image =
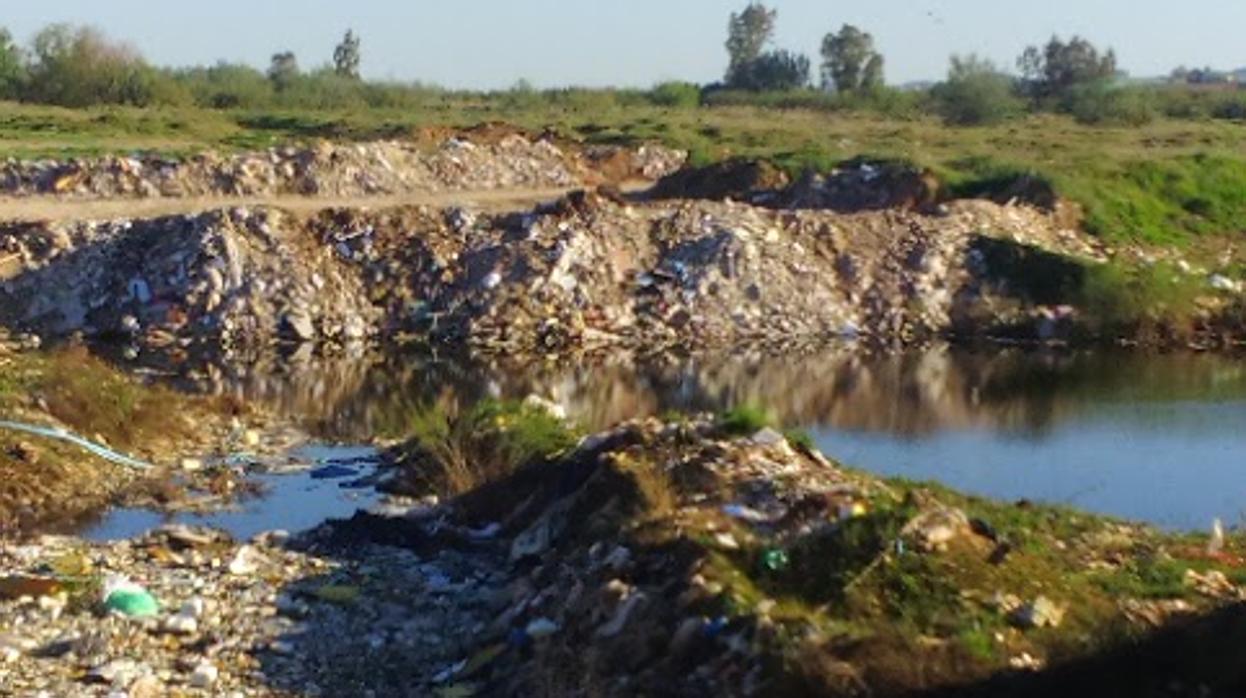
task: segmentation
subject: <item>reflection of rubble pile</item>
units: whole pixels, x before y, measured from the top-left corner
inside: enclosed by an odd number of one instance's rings
[[[567,187],[597,176],[592,167],[595,161],[543,139],[530,139],[515,132],[502,138],[472,140],[470,135],[451,137],[432,150],[408,142],[392,141],[339,145],[324,143],[308,148],[285,147],[234,156],[203,154],[184,161],[155,156],[113,156],[90,160],[13,162],[0,166],[0,195],[21,196],[51,194],[75,198],[294,195],[349,196],[456,190]],[[617,177],[662,176],[681,165],[684,155],[652,145],[638,150],[610,149],[613,156],[623,162]]]
[[[960,304],[981,304],[980,265],[969,245],[983,231],[1068,251],[1070,244],[1038,211],[974,201],[953,203],[942,216],[879,212],[842,215],[827,211],[778,212],[731,203],[677,202],[633,206],[582,193],[536,213],[495,217],[454,209],[443,213],[417,208],[327,211],[308,221],[271,209],[240,209],[135,222],[14,225],[0,229],[0,320],[9,325],[57,336],[71,333],[143,335],[150,345],[188,338],[237,345],[267,344],[280,339],[348,341],[392,331],[407,331],[496,351],[546,351],[611,346],[653,351],[673,347],[787,344],[858,334],[905,340],[949,329]]]

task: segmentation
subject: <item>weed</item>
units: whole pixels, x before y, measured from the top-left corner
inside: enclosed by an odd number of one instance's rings
[[[576,444],[576,435],[564,422],[540,408],[519,403],[485,400],[465,410],[451,404],[432,404],[413,412],[409,419],[408,449],[415,451],[417,465],[428,469],[410,473],[418,480],[446,494],[459,494],[504,477],[522,466],[570,448]]]
[[[719,419],[719,426],[726,433],[733,436],[750,436],[774,423],[773,415],[766,408],[753,404],[742,404],[731,409],[722,414]]]

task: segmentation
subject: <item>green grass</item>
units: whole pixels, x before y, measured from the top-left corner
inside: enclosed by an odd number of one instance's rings
[[[407,415],[404,452],[408,475],[423,486],[447,494],[460,494],[510,475],[521,467],[571,448],[577,443],[578,434],[564,422],[542,409],[517,402],[485,400],[465,408],[454,405],[430,404]]]

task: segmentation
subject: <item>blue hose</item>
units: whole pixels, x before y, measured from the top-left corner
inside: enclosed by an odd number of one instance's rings
[[[124,466],[137,469],[149,469],[154,467],[152,464],[134,459],[70,433],[62,429],[36,426],[14,422],[0,420],[0,428],[68,442],[108,461]]]

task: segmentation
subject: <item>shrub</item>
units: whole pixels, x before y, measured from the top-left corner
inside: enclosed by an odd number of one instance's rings
[[[952,64],[947,81],[935,87],[932,93],[939,113],[948,124],[965,126],[995,124],[1019,114],[1023,111],[1023,104],[1014,92],[1014,82],[1012,78],[1000,72],[990,62],[971,56],[964,58],[953,56]]]
[[[648,97],[651,102],[658,106],[684,108],[691,108],[699,106],[701,102],[701,88],[695,84],[684,82],[666,82],[656,86],[648,93]]]
[[[1139,126],[1149,123],[1157,117],[1156,99],[1153,92],[1137,88],[1117,88],[1104,83],[1095,83],[1075,88],[1065,102],[1065,108],[1081,124],[1095,125]]]
[[[736,436],[750,436],[774,423],[774,419],[768,410],[761,406],[752,404],[744,404],[735,407],[722,414],[719,419],[719,427],[728,434]]]
[[[430,405],[416,411],[410,418],[408,448],[423,458],[416,458],[417,472],[409,473],[444,494],[459,494],[502,478],[523,466],[575,446],[577,436],[564,422],[541,408],[520,403],[486,400],[464,410],[456,406]]]

